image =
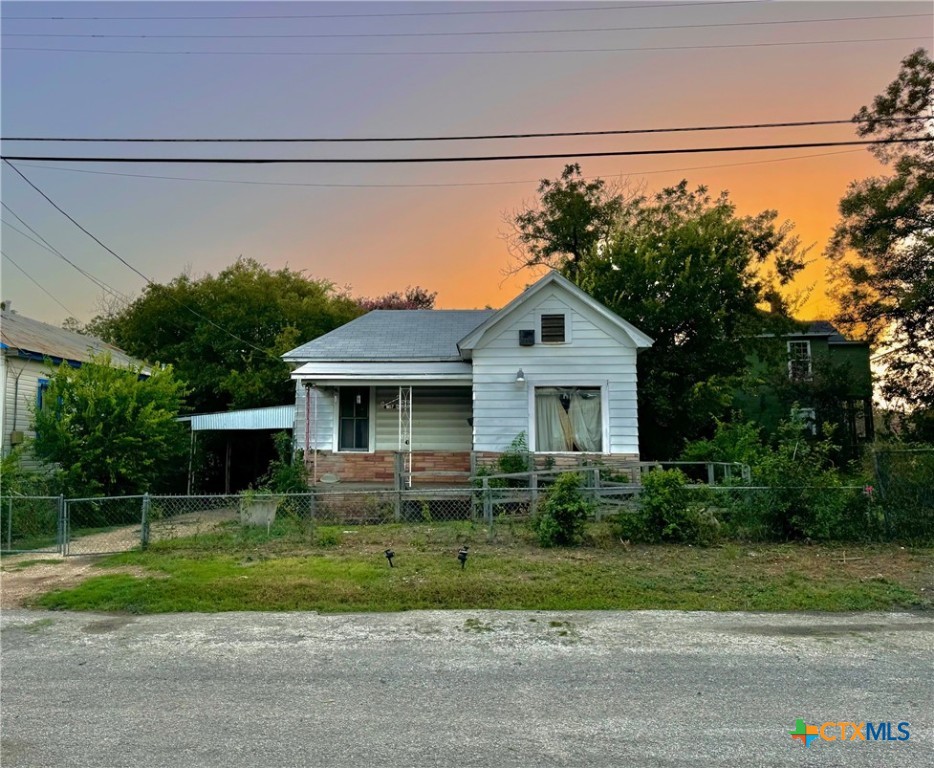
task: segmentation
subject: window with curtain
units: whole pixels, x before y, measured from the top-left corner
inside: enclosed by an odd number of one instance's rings
[[[535,411],[536,443],[535,450],[543,452],[603,452],[602,435],[602,401],[600,387],[538,387],[535,391]]]

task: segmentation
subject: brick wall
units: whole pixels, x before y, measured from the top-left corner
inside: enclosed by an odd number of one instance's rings
[[[395,451],[377,451],[373,453],[345,453],[319,452],[317,458],[317,468],[318,478],[325,474],[334,474],[341,482],[352,483],[376,483],[392,485],[394,481]],[[470,471],[470,452],[420,451],[412,451],[412,471],[416,473],[425,472],[462,472],[466,473]],[[464,482],[467,477],[421,475],[414,478],[414,484],[429,483],[435,484]],[[314,460],[310,454],[305,460],[309,472],[313,472]]]

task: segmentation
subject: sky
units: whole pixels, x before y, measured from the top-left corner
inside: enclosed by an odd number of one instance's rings
[[[932,6],[923,2],[582,2],[395,2],[132,2],[0,2],[0,131],[3,137],[270,138],[435,136],[660,128],[849,118],[896,77],[901,60],[920,45],[932,49]],[[360,295],[378,295],[417,284],[438,292],[439,308],[501,307],[535,277],[527,272],[509,276],[510,256],[503,235],[508,217],[535,200],[539,179],[558,177],[567,159],[538,159],[480,163],[309,165],[124,164],[16,161],[19,170],[62,209],[139,272],[159,283],[183,273],[216,273],[242,255],[275,269],[287,266]],[[798,315],[812,319],[832,314],[824,249],[848,183],[885,171],[863,147],[835,147],[746,152],[579,159],[583,172],[650,193],[681,181],[727,191],[741,215],[775,208],[781,219],[793,221],[813,260],[794,287],[806,297]],[[82,270],[126,297],[139,296],[145,280],[71,223],[4,163],[0,183],[2,198],[0,293],[22,314],[57,324],[70,315],[85,322],[101,310],[100,286],[33,241],[37,234]],[[123,144],[2,141],[3,155],[162,157],[409,157],[563,153],[855,140],[852,125],[693,133],[453,142],[292,144]]]

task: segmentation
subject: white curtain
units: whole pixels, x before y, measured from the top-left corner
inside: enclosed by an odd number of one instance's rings
[[[602,444],[601,396],[599,391],[583,392],[576,390],[571,393],[568,414],[575,437],[575,442],[579,450],[587,452],[601,452]]]
[[[536,451],[559,452],[572,450],[573,440],[573,429],[567,413],[561,403],[559,393],[546,391],[536,392],[535,402],[536,414]]]

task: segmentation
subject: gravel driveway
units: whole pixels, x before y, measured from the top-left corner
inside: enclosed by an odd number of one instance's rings
[[[929,766],[932,758],[934,616],[904,614],[739,614],[656,612],[419,612],[375,615],[247,614],[132,616],[8,611],[2,612],[2,765],[7,766],[446,766],[801,766]],[[909,721],[910,740],[902,742],[818,742],[806,748],[789,737],[798,717],[813,725],[828,721]]]

